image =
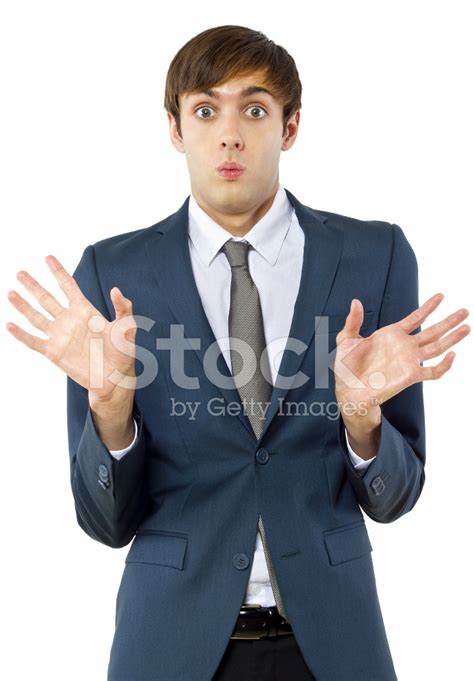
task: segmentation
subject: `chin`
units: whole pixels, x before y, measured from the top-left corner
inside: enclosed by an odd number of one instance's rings
[[[246,211],[252,203],[252,198],[242,189],[238,191],[234,190],[225,192],[219,196],[219,201],[222,210],[226,210],[235,213]]]
[[[215,185],[208,184],[202,194],[203,196],[207,196],[212,203],[220,204],[224,205],[229,204],[235,205],[243,201],[248,200],[248,189],[241,184],[238,187],[238,181],[230,181],[220,180]]]

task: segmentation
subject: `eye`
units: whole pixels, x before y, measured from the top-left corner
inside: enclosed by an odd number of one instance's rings
[[[257,105],[250,106],[248,110],[253,112],[256,110],[261,110],[266,115],[267,112],[261,106]],[[262,118],[265,116],[253,116],[253,115],[250,117],[257,118]]]
[[[211,107],[207,106],[204,106],[197,108],[195,113],[196,113],[201,110],[206,111],[212,111]],[[209,114],[204,116],[199,116],[197,117],[208,119],[206,118],[210,118]]]
[[[258,105],[253,105],[246,110],[252,112],[250,116],[255,119],[259,119],[265,117],[267,113],[264,108]],[[213,111],[212,107],[206,105],[197,108],[195,112],[199,118],[204,119],[208,119],[212,117],[211,113],[209,113]],[[255,111],[263,112],[263,115],[254,115]],[[201,110],[202,115],[197,114]]]

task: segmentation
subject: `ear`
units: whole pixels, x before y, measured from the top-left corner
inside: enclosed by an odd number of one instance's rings
[[[170,138],[173,145],[179,152],[184,153],[185,151],[184,143],[182,138],[179,134],[177,125],[174,115],[167,111],[167,118],[168,116]]]
[[[298,109],[292,116],[288,121],[286,127],[282,142],[282,151],[285,151],[291,148],[295,141],[298,133],[300,116],[300,112]]]

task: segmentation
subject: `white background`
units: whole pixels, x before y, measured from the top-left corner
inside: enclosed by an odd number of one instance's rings
[[[468,2],[419,2],[229,3],[87,2],[17,2],[2,2],[0,15],[1,107],[1,262],[2,451],[0,507],[2,546],[1,604],[4,625],[0,675],[10,681],[29,679],[104,681],[114,629],[115,599],[128,548],[113,550],[91,539],[77,526],[70,487],[66,421],[66,378],[58,368],[14,339],[4,327],[8,320],[38,334],[6,298],[12,288],[34,301],[15,276],[23,268],[66,302],[43,258],[53,252],[71,273],[86,246],[108,236],[147,227],[176,211],[190,192],[185,157],[171,146],[163,100],[166,72],[173,56],[190,37],[214,25],[241,24],[261,31],[288,50],[297,63],[303,86],[300,132],[294,148],[282,154],[280,181],[306,205],[363,219],[384,220],[400,224],[418,256],[421,302],[440,290],[446,298],[430,320],[431,324],[463,306],[473,311],[472,286],[473,174],[472,27]],[[472,497],[473,459],[471,411],[473,334],[457,346],[453,368],[441,380],[424,383],[427,437],[426,485],[414,510],[393,524],[379,524],[367,519],[383,615],[399,681],[473,679]]]

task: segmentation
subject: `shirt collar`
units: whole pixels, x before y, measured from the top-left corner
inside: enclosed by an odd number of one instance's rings
[[[234,237],[226,230],[214,221],[199,205],[191,193],[189,203],[189,228],[188,232],[199,257],[205,265],[209,266],[225,242],[231,238],[238,241],[245,239],[263,257],[267,260],[270,265],[274,265],[277,259],[290,225],[293,212],[293,207],[290,202],[283,186],[280,184],[270,208],[264,215],[247,233],[244,237]]]

